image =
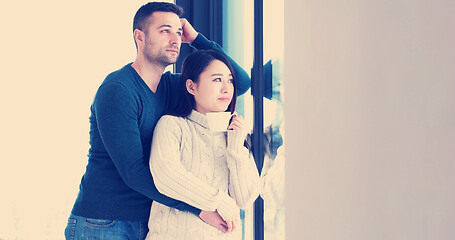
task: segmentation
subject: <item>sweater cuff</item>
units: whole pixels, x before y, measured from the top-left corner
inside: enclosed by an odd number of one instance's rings
[[[237,153],[235,152],[239,152],[240,149],[244,147],[244,141],[246,140],[247,132],[235,130],[228,130],[227,147],[228,150]]]
[[[188,211],[192,213],[197,216],[199,216],[201,212],[201,210],[192,206],[189,206],[187,210]]]
[[[220,215],[225,221],[229,219],[233,219],[234,214],[239,213],[240,209],[238,208],[236,203],[234,199],[233,199],[226,193],[220,190],[217,197],[218,199],[218,203],[217,210]]]
[[[202,34],[200,33],[199,32],[196,38],[190,45],[191,46],[197,49],[207,49],[207,46],[209,46],[211,42]]]

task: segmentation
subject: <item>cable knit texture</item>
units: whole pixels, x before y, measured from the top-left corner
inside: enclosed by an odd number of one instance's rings
[[[231,130],[224,132],[213,132],[209,129],[206,116],[196,111],[192,112],[187,118],[183,118],[165,115],[159,120],[155,129],[150,160],[150,167],[157,189],[163,194],[187,203],[202,210],[211,211],[217,210],[224,219],[232,219],[235,214],[239,214],[239,208],[246,208],[250,207],[259,194],[260,182],[256,166],[248,151],[243,145],[246,136],[244,132]],[[224,233],[209,225],[193,214],[168,207],[157,202],[153,202],[150,214],[148,239],[241,239],[241,225],[239,224],[234,232],[229,234]]]

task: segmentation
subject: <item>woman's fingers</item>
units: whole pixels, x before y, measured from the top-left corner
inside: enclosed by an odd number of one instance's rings
[[[233,230],[233,222],[234,221],[230,220],[225,221],[227,222],[227,229],[226,233],[231,233]]]
[[[229,125],[228,129],[231,130],[243,130],[244,126],[244,121],[242,116],[238,115],[234,115],[230,125]]]

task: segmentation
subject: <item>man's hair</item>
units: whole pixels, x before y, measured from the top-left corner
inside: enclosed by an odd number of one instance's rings
[[[232,75],[233,79],[232,79],[234,87],[233,97],[226,111],[233,113],[235,110],[236,105],[237,89],[237,84],[235,74],[232,66],[227,57],[220,53],[212,50],[200,50],[192,53],[187,56],[184,61],[182,65],[181,75],[179,84],[177,92],[181,98],[178,104],[174,110],[167,113],[168,114],[180,117],[185,117],[189,115],[194,108],[195,110],[196,103],[193,95],[188,92],[186,87],[186,83],[187,79],[191,79],[194,83],[198,84],[200,79],[199,78],[201,74],[214,60],[218,60],[222,62],[227,66],[230,71]]]
[[[142,31],[146,30],[149,23],[149,17],[155,12],[170,12],[174,13],[180,17],[183,13],[183,9],[179,6],[172,3],[164,2],[149,2],[139,8],[134,17],[133,24],[133,30],[138,29]]]

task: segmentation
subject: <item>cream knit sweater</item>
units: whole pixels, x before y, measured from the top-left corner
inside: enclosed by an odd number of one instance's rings
[[[232,218],[235,214],[239,214],[239,208],[249,208],[260,193],[260,181],[257,168],[247,149],[243,145],[246,136],[244,132],[231,130],[224,132],[213,132],[209,129],[206,116],[193,110],[189,117],[183,118],[165,115],[158,122],[154,131],[150,161],[150,168],[156,187],[161,193],[178,200],[185,202],[202,210],[211,211],[217,210],[223,219]],[[189,212],[185,212],[170,208],[157,202],[153,202],[148,225],[149,231],[146,239],[158,240],[163,239],[241,239],[241,223],[233,233],[227,234],[205,223],[197,216]]]

